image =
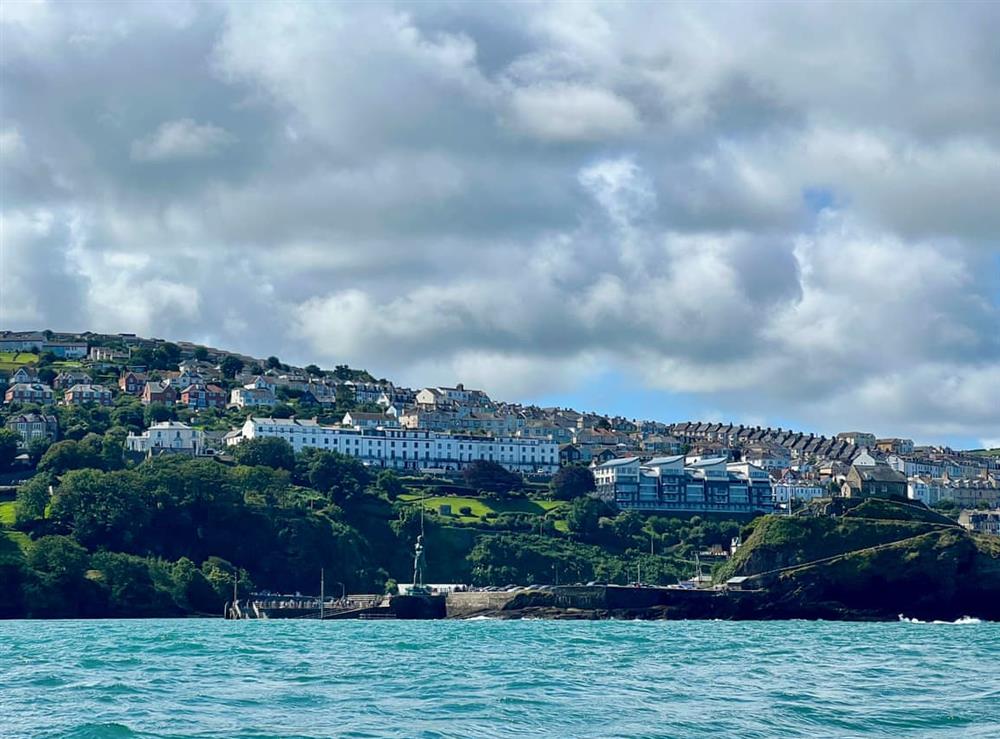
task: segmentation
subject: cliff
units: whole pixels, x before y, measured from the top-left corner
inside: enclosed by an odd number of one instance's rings
[[[953,620],[966,615],[1000,621],[1000,539],[970,533],[925,507],[902,501],[873,500],[849,505],[835,517],[766,517],[758,521],[751,535],[719,575],[720,579],[736,576],[750,576],[749,586],[766,591],[766,597],[758,597],[752,609],[754,618],[895,618],[900,614],[927,620]]]

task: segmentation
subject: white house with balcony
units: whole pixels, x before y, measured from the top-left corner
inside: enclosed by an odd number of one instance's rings
[[[129,434],[126,440],[126,449],[130,452],[140,453],[149,455],[163,453],[182,453],[198,455],[204,451],[204,433],[200,430],[192,428],[183,423],[172,421],[154,423],[150,428],[140,434]]]

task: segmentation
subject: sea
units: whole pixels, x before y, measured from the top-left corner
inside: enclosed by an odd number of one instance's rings
[[[890,623],[656,621],[233,621],[191,620],[0,621],[0,736],[81,739],[149,737],[706,737],[1000,737],[1000,624],[964,619],[955,623],[925,623],[909,620]]]

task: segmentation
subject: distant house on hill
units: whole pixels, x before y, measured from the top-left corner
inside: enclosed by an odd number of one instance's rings
[[[190,385],[182,389],[178,397],[180,403],[194,409],[217,408],[224,408],[227,402],[227,396],[224,390],[217,385],[199,383]]]
[[[25,448],[32,441],[39,439],[56,440],[58,436],[58,421],[56,416],[36,413],[17,414],[8,419],[6,425],[8,429],[18,433],[21,437],[20,447]]]
[[[250,382],[232,390],[230,396],[230,404],[238,408],[255,407],[264,407],[276,405],[277,401],[274,389],[274,384],[259,375]]]
[[[67,370],[59,373],[53,381],[53,385],[54,389],[67,390],[75,385],[80,384],[90,383],[92,379],[90,375],[81,371],[75,371]]]
[[[894,470],[885,464],[877,464],[870,466],[851,465],[841,489],[842,497],[854,498],[887,497],[897,496],[903,498],[907,498],[907,478],[902,474]]]
[[[52,389],[48,386],[37,382],[19,383],[13,384],[5,391],[5,403],[26,403],[49,404],[53,403],[54,398]]]
[[[42,351],[46,352],[50,352],[58,358],[66,360],[74,360],[86,358],[88,351],[88,346],[86,342],[64,341],[48,341],[43,344]]]
[[[39,332],[2,332],[0,335],[0,352],[41,352],[45,341],[45,335]]]
[[[22,365],[11,375],[9,382],[10,385],[14,385],[20,383],[38,383],[38,374],[34,367],[27,365]]]
[[[67,405],[84,405],[92,403],[109,407],[112,403],[112,395],[111,391],[101,385],[97,385],[86,383],[79,383],[66,390],[64,397],[64,403]]]
[[[132,395],[141,395],[146,385],[148,379],[145,373],[141,373],[132,371],[125,371],[119,379],[119,388],[125,393]]]
[[[126,440],[126,449],[131,452],[152,455],[166,452],[194,454],[200,454],[204,447],[204,432],[192,428],[183,423],[172,421],[166,421],[153,424],[149,429],[140,434],[129,434]]]
[[[141,402],[145,405],[156,403],[160,404],[171,405],[175,403],[177,399],[177,392],[174,387],[166,383],[154,380],[151,380],[146,382],[142,392]]]
[[[583,461],[581,449],[577,445],[571,444],[564,444],[559,448],[560,465],[563,466],[577,464]]]

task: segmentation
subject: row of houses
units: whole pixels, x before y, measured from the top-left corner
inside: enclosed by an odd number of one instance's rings
[[[27,404],[50,405],[54,403],[56,395],[52,388],[42,383],[19,383],[9,386],[4,394],[4,402],[8,404]],[[66,405],[83,405],[88,404],[111,405],[112,401],[111,391],[101,385],[91,384],[76,384],[66,390],[62,394],[61,402]]]
[[[1000,477],[976,478],[934,478],[926,476],[910,476],[907,481],[907,496],[930,506],[945,501],[950,501],[964,508],[975,508],[983,504],[993,507],[1000,506]]]
[[[234,445],[254,438],[283,438],[297,452],[307,448],[325,449],[355,457],[372,466],[404,470],[429,470],[450,471],[459,470],[478,460],[495,462],[512,471],[524,473],[554,474],[559,468],[558,445],[551,441],[507,436],[485,437],[446,433],[422,429],[382,428],[354,428],[319,424],[316,420],[263,418],[250,416],[241,428],[226,436],[226,445]]]

